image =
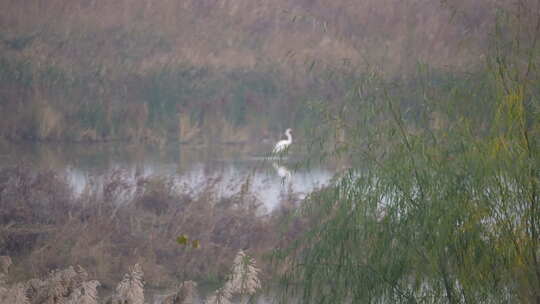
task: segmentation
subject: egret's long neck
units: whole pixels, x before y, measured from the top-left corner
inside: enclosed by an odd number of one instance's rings
[[[292,141],[292,136],[290,131],[288,132],[286,132],[287,140],[290,144]]]

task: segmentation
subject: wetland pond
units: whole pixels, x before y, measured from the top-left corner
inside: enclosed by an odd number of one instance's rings
[[[270,146],[226,145],[217,145],[209,147],[201,147],[172,143],[160,148],[142,144],[118,143],[45,143],[6,144],[0,146],[0,166],[4,167],[22,163],[37,169],[52,169],[65,175],[74,192],[80,194],[90,181],[99,181],[115,170],[121,170],[127,177],[144,176],[162,176],[173,177],[176,183],[192,191],[199,191],[210,181],[217,183],[218,195],[227,196],[238,192],[240,187],[249,178],[251,192],[262,202],[261,212],[269,212],[279,205],[281,196],[289,192],[303,197],[315,189],[328,183],[332,177],[334,171],[330,166],[326,167],[321,165],[306,167],[302,166],[302,156],[293,154],[282,159],[269,156]]]
[[[258,213],[262,215],[268,214],[281,204],[283,197],[292,194],[301,199],[314,190],[329,183],[335,171],[330,166],[326,167],[321,165],[308,167],[302,166],[303,156],[294,154],[281,159],[270,156],[271,146],[219,145],[208,147],[201,147],[179,144],[170,144],[160,148],[140,144],[118,143],[96,143],[92,144],[72,143],[29,143],[17,144],[0,142],[0,168],[21,164],[34,170],[51,169],[63,176],[71,187],[75,195],[81,195],[89,184],[100,186],[105,183],[105,179],[115,172],[121,172],[125,177],[134,181],[141,177],[165,177],[180,186],[182,190],[203,193],[208,183],[213,183],[212,195],[230,197],[238,193],[248,179],[250,193],[256,196],[259,206]],[[145,289],[145,296],[152,303],[160,303],[169,291],[160,289]],[[257,303],[271,303],[272,296],[267,294],[257,297]]]

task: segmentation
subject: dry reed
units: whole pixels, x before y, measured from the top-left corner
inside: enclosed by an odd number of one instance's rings
[[[0,169],[0,254],[8,254],[17,258],[17,263],[13,268],[12,277],[18,280],[26,280],[46,274],[51,269],[59,269],[81,264],[91,276],[99,281],[105,290],[113,290],[115,283],[123,278],[119,275],[137,262],[145,271],[145,278],[151,286],[160,288],[173,286],[187,279],[203,282],[217,282],[225,280],[230,270],[230,264],[239,250],[246,247],[259,260],[264,261],[263,256],[285,240],[293,238],[300,230],[295,230],[283,239],[279,235],[287,213],[281,208],[271,215],[261,216],[256,214],[259,203],[247,185],[241,188],[240,192],[229,197],[216,196],[218,180],[209,180],[203,189],[194,190],[175,184],[170,177],[131,177],[120,171],[112,172],[99,181],[91,182],[80,196],[72,195],[63,176],[51,171],[34,172],[27,166]],[[201,243],[197,248],[187,248],[176,243],[177,237],[183,234]],[[271,266],[267,263],[262,263],[263,269],[271,274]]]

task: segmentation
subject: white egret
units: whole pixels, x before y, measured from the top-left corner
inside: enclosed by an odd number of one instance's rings
[[[286,134],[287,138],[286,140],[280,140],[275,146],[273,150],[273,153],[276,154],[282,153],[291,145],[292,141],[292,137],[291,132],[293,131],[289,128],[285,131],[285,136]]]

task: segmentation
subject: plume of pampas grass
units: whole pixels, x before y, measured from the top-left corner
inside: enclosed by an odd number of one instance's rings
[[[0,303],[21,304],[97,304],[97,293],[96,288],[100,283],[96,281],[87,281],[88,275],[86,271],[79,265],[76,269],[71,265],[68,269],[51,271],[47,277],[43,279],[32,279],[24,283],[19,283],[12,286],[7,286],[5,282],[5,273],[0,274]],[[9,268],[11,261],[9,258],[9,264],[5,269]],[[2,259],[2,262],[7,261],[7,259]]]
[[[9,268],[12,264],[12,261],[10,257],[8,256],[0,256],[0,274],[8,275]]]
[[[14,290],[13,290],[7,286],[6,279],[9,269],[12,263],[10,257],[6,256],[0,256],[0,297],[1,303],[8,302],[7,299],[12,299]]]
[[[100,284],[97,280],[91,280],[93,281],[82,282],[81,286],[72,292],[70,296],[65,303],[68,304],[98,304],[97,288]]]
[[[30,303],[26,295],[26,288],[24,284],[20,283],[14,285],[9,287],[5,286],[0,278],[0,303],[19,304],[30,304]]]
[[[139,264],[135,264],[134,266],[130,268],[130,272],[125,274],[121,282],[119,283],[113,296],[107,303],[114,304],[144,304],[144,289],[143,272],[141,267]]]
[[[186,281],[179,284],[176,292],[170,296],[166,297],[162,304],[195,304],[195,300],[197,297],[197,284],[193,281]]]
[[[227,283],[225,286],[219,289],[206,299],[205,304],[231,304],[230,297],[231,299],[232,295],[227,285]]]
[[[261,284],[258,275],[260,271],[256,266],[254,259],[245,254],[243,250],[240,250],[234,259],[230,277],[223,287],[219,289],[209,297],[208,297],[205,304],[231,304],[230,300],[233,294],[250,295],[254,294],[257,290],[261,288]]]
[[[72,295],[72,293],[82,286],[84,282],[88,279],[88,274],[81,266],[77,266],[77,269],[71,266],[63,270],[57,270],[51,271],[47,277],[43,280],[37,279],[33,279],[27,282],[27,294],[31,303],[64,304]]]
[[[230,287],[231,292],[245,295],[249,295],[254,294],[257,290],[261,288],[261,284],[258,275],[260,271],[256,266],[254,259],[246,255],[243,250],[240,250],[236,256],[233,263],[231,277],[229,281]]]
[[[20,283],[16,284],[12,286],[7,286],[6,279],[9,269],[12,264],[12,259],[8,256],[0,256],[0,303],[21,304],[30,304],[30,303],[26,295],[26,288],[24,284]]]

